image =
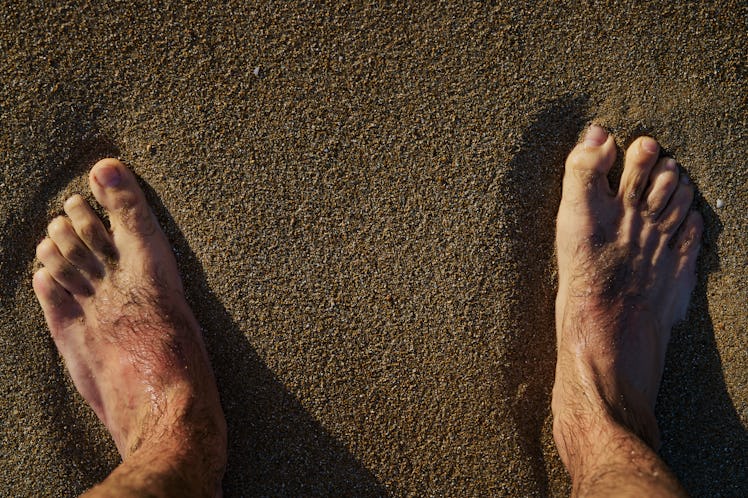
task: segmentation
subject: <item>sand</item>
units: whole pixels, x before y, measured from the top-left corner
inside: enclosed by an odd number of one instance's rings
[[[85,172],[99,157],[118,156],[139,175],[175,248],[190,300],[203,327],[228,420],[230,447],[225,496],[566,496],[570,483],[551,442],[549,401],[555,362],[553,228],[564,158],[591,119],[613,130],[622,148],[643,132],[655,136],[691,176],[699,191],[697,205],[707,223],[698,284],[686,323],[674,330],[658,411],[665,459],[693,496],[748,496],[748,360],[746,350],[748,169],[746,165],[745,2],[503,2],[405,3],[397,5],[227,2],[209,1],[187,6],[177,2],[136,7],[127,2],[51,3],[3,2],[0,6],[0,400],[0,496],[74,496],[103,478],[119,461],[106,433],[72,388],[51,341],[30,286],[34,249],[67,194],[85,191]]]

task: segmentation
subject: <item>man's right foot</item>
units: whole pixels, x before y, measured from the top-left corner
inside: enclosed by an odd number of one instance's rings
[[[553,390],[554,436],[562,459],[573,477],[587,465],[586,454],[593,458],[596,444],[609,444],[606,437],[618,430],[634,434],[651,448],[659,447],[659,436],[654,410],[672,325],[684,318],[696,280],[695,269],[703,223],[700,214],[689,210],[694,194],[693,186],[671,158],[659,157],[660,149],[656,140],[641,136],[627,149],[620,187],[617,192],[611,192],[607,175],[616,158],[614,139],[601,127],[593,125],[567,158],[562,197],[557,220],[557,251],[559,270],[559,289],[556,304],[558,354],[555,385]]]

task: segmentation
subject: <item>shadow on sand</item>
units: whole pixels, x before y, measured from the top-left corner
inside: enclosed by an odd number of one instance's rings
[[[208,285],[200,262],[155,192],[141,180],[147,198],[168,233],[178,258],[180,272],[184,275],[186,296],[203,328],[207,348],[211,356],[227,421],[229,447],[227,472],[224,481],[225,496],[387,496],[386,490],[368,470],[337,440],[304,410],[301,404],[265,365],[241,330]],[[248,404],[236,400],[252,400]]]
[[[748,496],[748,433],[741,423],[739,416],[726,388],[722,364],[715,340],[707,293],[708,275],[720,270],[718,238],[722,230],[722,224],[713,209],[697,191],[694,207],[704,216],[705,228],[698,266],[698,279],[686,321],[674,329],[668,352],[657,412],[663,439],[661,454],[692,496],[729,497]]]
[[[554,313],[555,291],[549,284],[555,271],[554,240],[556,212],[560,201],[560,190],[564,159],[575,142],[586,121],[587,101],[585,97],[570,97],[549,102],[522,135],[518,154],[511,160],[502,187],[509,192],[514,205],[506,216],[508,230],[501,236],[513,242],[510,258],[517,265],[516,286],[517,295],[511,311],[513,320],[523,328],[512,334],[512,339],[508,344],[509,365],[504,374],[508,382],[507,393],[524,392],[512,408],[523,453],[528,456],[540,496],[550,496],[549,480],[544,459],[542,435],[549,412],[555,365],[555,317]]]

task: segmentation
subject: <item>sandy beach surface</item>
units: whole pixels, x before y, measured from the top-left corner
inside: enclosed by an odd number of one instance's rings
[[[697,286],[686,323],[674,330],[657,412],[663,435],[662,455],[693,496],[748,496],[748,334],[748,175],[745,2],[407,2],[384,6],[357,2],[227,2],[1,2],[0,13],[0,496],[74,496],[101,480],[119,461],[108,435],[75,392],[53,345],[30,286],[35,246],[66,195],[86,191],[86,172],[99,157],[118,156],[138,174],[177,254],[189,299],[204,330],[228,421],[230,444],[225,496],[566,496],[571,486],[550,437],[550,392],[555,364],[553,235],[564,158],[591,119],[610,128],[623,148],[640,134],[652,134],[679,162],[699,189],[696,204],[707,224]]]

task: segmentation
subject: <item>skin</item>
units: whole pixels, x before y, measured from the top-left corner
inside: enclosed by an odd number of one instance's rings
[[[48,236],[37,247],[37,257],[44,266],[33,275],[33,286],[56,345],[79,392],[110,432],[124,460],[103,483],[89,491],[85,496],[220,496],[220,484],[226,462],[226,427],[214,379],[197,322],[185,300],[173,253],[132,173],[116,159],[104,159],[93,167],[89,176],[90,188],[99,204],[107,211],[111,229],[107,229],[84,199],[77,194],[64,203],[65,216],[56,217],[48,226]]]
[[[673,323],[683,318],[696,280],[695,268],[703,222],[699,214],[689,211],[694,189],[670,158],[661,158],[658,143],[649,137],[638,138],[627,151],[620,190],[612,193],[606,177],[617,155],[614,142],[604,129],[593,125],[567,159],[562,198],[557,220],[559,288],[556,304],[558,359],[553,395],[554,436],[561,458],[572,476],[574,496],[684,496],[683,490],[656,453],[660,438],[653,412]],[[112,229],[107,229],[80,195],[72,197],[63,205],[67,216],[55,218],[48,227],[49,236],[37,246],[37,257],[44,267],[34,274],[33,284],[53,338],[80,393],[109,430],[124,460],[103,483],[86,493],[91,496],[218,496],[226,461],[226,425],[198,325],[183,296],[183,291],[173,254],[133,175],[118,160],[106,159],[96,164],[90,172],[90,187],[98,203],[107,211]]]
[[[559,289],[556,302],[556,321],[558,352],[552,407],[554,418],[554,437],[560,455],[571,476],[574,496],[685,496],[684,491],[656,453],[660,443],[654,409],[672,326],[684,317],[696,280],[696,263],[703,226],[701,215],[689,210],[694,194],[693,187],[671,158],[661,157],[658,143],[650,137],[638,137],[626,151],[619,191],[613,193],[606,177],[617,156],[613,137],[600,127],[592,125],[584,140],[573,149],[566,162],[562,198],[557,219],[557,249],[559,272]]]

